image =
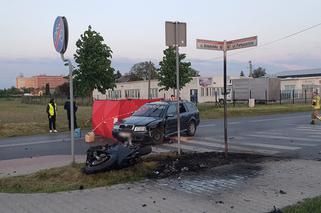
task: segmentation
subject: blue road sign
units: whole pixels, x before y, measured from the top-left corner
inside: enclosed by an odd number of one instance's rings
[[[58,16],[55,21],[53,29],[53,38],[54,46],[57,52],[62,54],[66,51],[68,43],[68,26],[66,18],[61,16]]]

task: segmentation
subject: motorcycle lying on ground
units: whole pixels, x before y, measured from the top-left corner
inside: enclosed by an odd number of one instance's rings
[[[133,144],[129,143],[117,142],[117,143],[110,145],[90,147],[87,151],[86,163],[84,168],[82,168],[82,172],[86,174],[92,174],[100,172],[108,171],[112,169],[118,169],[123,168],[134,165],[141,156],[146,155],[152,152],[152,149],[150,145]]]

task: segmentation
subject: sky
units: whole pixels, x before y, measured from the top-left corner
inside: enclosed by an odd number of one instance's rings
[[[112,66],[124,73],[128,72],[135,63],[150,60],[157,65],[162,58],[165,47],[165,21],[179,21],[187,23],[187,47],[180,47],[180,53],[186,53],[186,59],[192,63],[192,67],[200,71],[201,76],[222,75],[223,64],[222,59],[223,52],[217,51],[196,49],[196,39],[220,40],[231,40],[258,35],[258,46],[242,50],[235,50],[228,52],[228,75],[239,75],[241,70],[248,74],[248,61],[252,61],[253,67],[264,67],[269,74],[287,70],[321,68],[321,25],[291,37],[266,45],[268,43],[321,23],[321,0],[267,0],[263,1],[251,0],[200,0],[196,1],[170,0],[119,0],[115,1],[87,0],[52,1],[40,0],[0,0],[0,88],[7,88],[15,85],[15,78],[19,75],[30,76],[39,74],[56,75],[67,74],[68,70],[63,64],[58,53],[54,49],[52,35],[54,21],[57,16],[64,16],[68,19],[69,31],[69,45],[64,57],[72,59],[76,49],[75,43],[89,25],[103,36],[106,44],[113,50]]]

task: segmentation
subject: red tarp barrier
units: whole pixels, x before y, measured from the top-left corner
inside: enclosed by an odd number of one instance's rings
[[[146,103],[153,102],[161,100],[162,99],[131,99],[129,100],[98,100],[94,101],[93,105],[92,116],[92,126],[95,134],[100,135],[107,138],[112,138],[112,130],[114,123],[116,119],[120,120],[128,117],[135,111],[140,107]]]

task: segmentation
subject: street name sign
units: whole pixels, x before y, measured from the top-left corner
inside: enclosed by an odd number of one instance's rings
[[[196,41],[196,45],[197,49],[201,49],[214,50],[223,50],[224,42],[220,41],[216,41],[200,39],[197,39]]]
[[[166,21],[165,24],[165,34],[166,46],[170,46],[169,47],[177,45],[181,47],[186,47],[186,23],[182,22],[174,22]],[[177,39],[177,43],[176,40],[176,38]],[[175,37],[177,36],[177,38]],[[177,32],[177,35],[176,34]]]
[[[254,37],[251,37],[240,39],[235,40],[227,41],[227,50],[231,50],[245,48],[250,47],[257,46],[257,36],[252,36]]]

